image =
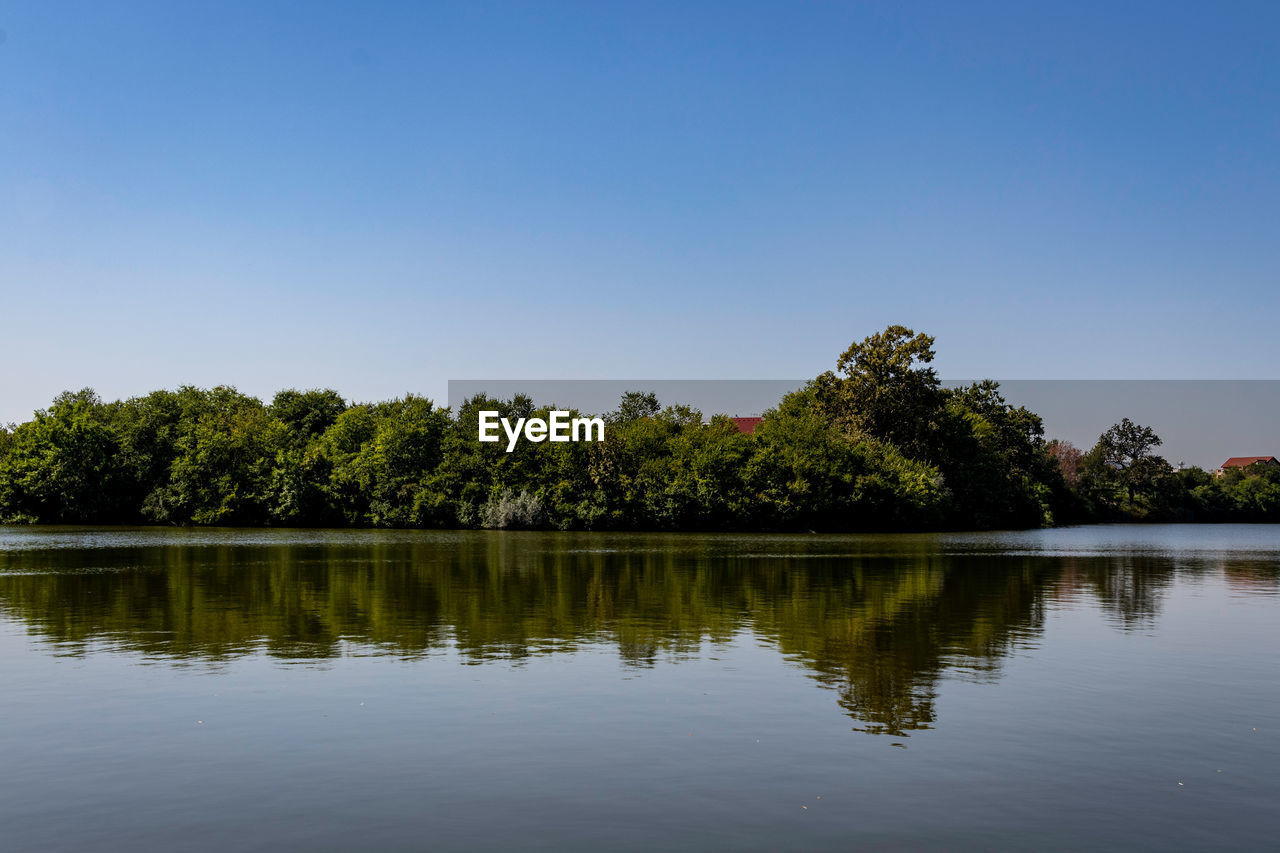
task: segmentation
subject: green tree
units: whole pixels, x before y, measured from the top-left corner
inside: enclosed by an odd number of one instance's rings
[[[330,471],[329,492],[334,505],[348,524],[387,527],[416,527],[415,506],[425,485],[442,460],[444,435],[449,426],[448,412],[435,407],[431,399],[408,394],[401,400],[351,407],[338,416],[321,438],[318,452],[323,454]]]
[[[1137,494],[1152,489],[1160,479],[1171,472],[1171,468],[1163,458],[1152,454],[1153,449],[1161,445],[1162,441],[1152,428],[1133,423],[1126,417],[1121,422],[1112,426],[1100,436],[1089,461],[1096,477],[1107,478],[1107,472],[1125,490],[1129,503],[1133,503]]]
[[[115,522],[127,519],[128,510],[121,500],[126,491],[120,463],[120,446],[110,422],[110,412],[93,390],[88,388],[75,392],[68,391],[58,395],[48,409],[36,412],[34,419],[5,434],[5,453],[0,459],[0,517],[45,522]]]
[[[844,426],[890,443],[903,453],[916,458],[929,458],[931,448],[931,435],[945,398],[934,370],[926,366],[934,360],[933,337],[894,324],[882,332],[850,345],[837,361],[838,374],[829,372],[820,375],[814,385],[817,397],[828,415]]]
[[[173,402],[178,406],[177,418],[164,441],[172,455],[165,482],[147,496],[141,511],[150,520],[182,524],[260,525],[271,522],[269,508],[274,499],[272,472],[278,449],[287,443],[287,429],[269,414],[260,401],[226,385],[207,390],[181,388],[175,399],[154,401],[166,407]]]
[[[271,414],[288,427],[294,443],[303,447],[324,433],[347,408],[347,403],[338,392],[330,389],[315,389],[304,391],[289,389],[277,392],[270,406]]]
[[[939,417],[935,436],[936,458],[952,497],[952,517],[960,524],[973,527],[1034,526],[1052,522],[1055,505],[1067,488],[1047,454],[1042,420],[1026,408],[1010,406],[999,391],[998,383],[988,380],[946,392],[947,403]]]
[[[618,408],[607,416],[608,422],[615,424],[624,424],[645,418],[656,418],[662,409],[655,392],[628,391],[623,394]]]
[[[832,421],[813,384],[786,397],[776,409],[768,411],[754,435],[755,452],[747,464],[746,478],[755,500],[758,523],[768,527],[835,530],[926,526],[937,521],[947,498],[937,468],[906,458],[890,445],[858,432],[851,432]]]

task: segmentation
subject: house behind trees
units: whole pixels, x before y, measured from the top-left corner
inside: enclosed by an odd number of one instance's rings
[[[1270,467],[1280,467],[1280,461],[1274,456],[1244,456],[1240,457],[1229,457],[1214,473],[1220,475],[1231,469],[1239,469],[1243,470],[1255,465]]]

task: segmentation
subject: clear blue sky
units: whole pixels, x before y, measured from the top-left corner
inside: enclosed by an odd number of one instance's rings
[[[358,400],[421,392],[442,400],[448,377],[806,377],[830,367],[847,343],[897,321],[937,335],[940,373],[952,377],[1276,377],[1280,311],[1280,4],[972,3],[903,4],[597,3],[7,3],[0,3],[0,249],[4,367],[0,374],[0,421],[24,419],[61,389],[91,385],[109,399],[185,383],[228,383],[264,396],[281,387],[331,386]]]

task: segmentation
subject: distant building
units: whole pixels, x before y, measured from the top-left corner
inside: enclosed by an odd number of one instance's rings
[[[737,427],[739,432],[743,434],[752,434],[763,420],[763,417],[733,417],[731,419]]]
[[[1271,467],[1280,467],[1280,461],[1274,456],[1247,456],[1243,457],[1232,457],[1226,460],[1214,473],[1221,474],[1230,469],[1244,469],[1254,465],[1261,465]]]

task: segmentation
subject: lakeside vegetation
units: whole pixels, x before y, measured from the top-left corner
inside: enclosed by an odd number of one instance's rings
[[[388,402],[351,404],[333,390],[282,391],[268,404],[227,387],[167,389],[124,401],[104,402],[90,389],[63,393],[29,422],[0,430],[0,521],[39,523],[151,523],[192,525],[699,530],[842,530],[1024,527],[1103,520],[1280,521],[1280,471],[1258,467],[1217,476],[1196,468],[1175,471],[1156,451],[1161,442],[1153,429],[1122,419],[1087,452],[1046,438],[1039,415],[1007,403],[992,380],[957,389],[944,388],[932,368],[933,338],[896,325],[849,347],[830,370],[781,400],[752,434],[741,434],[731,420],[682,406],[660,407],[654,395],[639,391],[624,395],[600,443],[520,443],[515,450],[477,440],[479,411],[496,409],[502,417],[547,417],[552,407],[536,408],[529,398],[470,397],[454,413],[414,394]]]

